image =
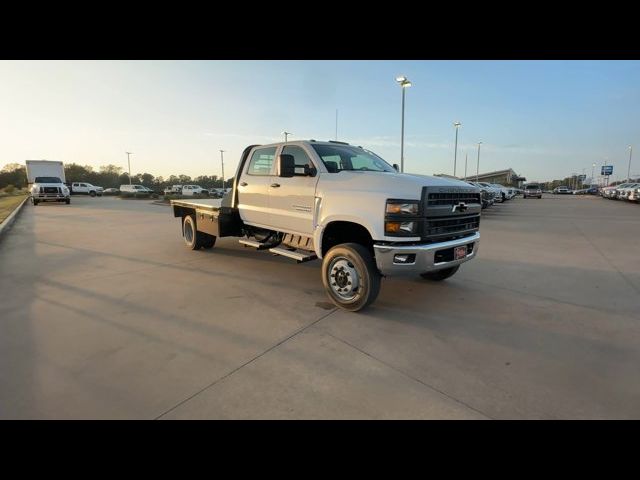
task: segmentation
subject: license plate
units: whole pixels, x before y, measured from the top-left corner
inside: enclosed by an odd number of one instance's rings
[[[465,246],[454,247],[454,259],[457,260],[465,258],[467,254],[467,247]]]

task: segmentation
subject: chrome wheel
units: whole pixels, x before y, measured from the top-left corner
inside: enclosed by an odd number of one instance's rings
[[[357,296],[360,285],[360,276],[353,263],[343,257],[336,257],[331,263],[328,270],[329,278],[329,284],[333,292],[343,300],[348,301],[352,300]]]

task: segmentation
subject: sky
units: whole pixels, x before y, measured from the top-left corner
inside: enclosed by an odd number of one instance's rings
[[[463,176],[467,155],[469,177],[476,172],[477,143],[481,141],[480,173],[511,167],[530,181],[543,181],[584,173],[590,178],[592,165],[614,164],[614,177],[626,178],[630,144],[636,146],[637,158],[631,169],[632,176],[640,174],[640,61],[219,61],[0,61],[0,166],[32,159],[46,159],[94,166],[114,164],[127,169],[126,151],[131,152],[132,174],[148,172],[154,175],[221,175],[220,149],[225,149],[225,177],[231,177],[246,145],[282,141],[281,131],[293,132],[289,139],[335,140],[336,113],[338,109],[338,139],[368,148],[392,163],[400,163],[401,89],[394,78],[404,74],[413,84],[406,92],[405,135],[405,172],[424,174],[454,174],[455,121],[463,123],[458,132],[457,176]]]

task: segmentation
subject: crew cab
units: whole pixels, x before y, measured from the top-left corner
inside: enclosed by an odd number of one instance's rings
[[[71,185],[70,191],[72,195],[82,194],[83,195],[88,195],[92,197],[98,196],[102,196],[103,192],[103,187],[95,186],[87,182],[72,182]]]
[[[461,265],[477,256],[480,238],[479,228],[481,205],[480,188],[455,179],[402,173],[371,151],[342,142],[309,140],[246,147],[240,159],[231,191],[221,199],[171,200],[173,215],[181,220],[182,236],[187,247],[194,250],[213,248],[218,237],[239,237],[242,245],[291,258],[299,262],[322,259],[321,277],[328,296],[338,307],[356,312],[371,304],[378,296],[382,276],[419,275],[428,280],[441,281],[455,274]]]

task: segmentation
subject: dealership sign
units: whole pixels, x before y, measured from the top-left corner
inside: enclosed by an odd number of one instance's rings
[[[613,171],[613,165],[608,165],[610,166],[602,166],[601,171],[601,175],[605,176],[609,176],[612,175]]]

